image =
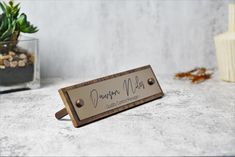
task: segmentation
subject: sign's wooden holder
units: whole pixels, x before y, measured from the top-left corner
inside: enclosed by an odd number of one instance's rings
[[[68,115],[67,109],[65,108],[62,109],[55,114],[55,117],[59,120],[66,116],[67,115]]]
[[[64,103],[65,106],[66,107],[56,113],[55,116],[58,120],[69,114],[70,117],[74,126],[75,127],[79,127],[87,124],[115,114],[129,109],[140,105],[147,102],[160,98],[164,95],[160,86],[152,69],[150,65],[149,65],[135,69],[119,73],[101,78],[86,82],[68,87],[63,88],[59,90],[60,95]],[[118,78],[126,76],[129,77],[135,76],[142,73],[143,72],[141,71],[151,73],[149,74],[142,74],[144,78],[145,77],[148,78],[147,83],[146,82],[144,83],[149,85],[148,89],[149,88],[153,88],[149,91],[148,91],[150,95],[148,95],[145,97],[141,98],[142,95],[146,95],[146,91],[140,91],[139,96],[141,99],[125,104],[122,105],[122,104],[114,108],[112,108],[108,110],[104,109],[99,109],[104,112],[101,112],[95,115],[96,110],[93,110],[94,114],[88,113],[85,114],[91,114],[91,116],[85,117],[87,115],[82,116],[83,112],[80,110],[81,108],[84,104],[83,100],[79,99],[78,101],[74,102],[73,98],[74,92],[77,97],[79,95],[77,91],[75,90],[80,90],[80,88],[85,87],[85,88],[89,85],[95,86],[96,85],[103,82],[103,83],[108,80],[115,81],[109,86],[113,86],[113,84],[118,84],[120,81],[117,80]],[[151,85],[155,83],[155,87],[151,86]],[[126,98],[123,95],[122,98]],[[145,75],[149,75],[150,76],[145,76]],[[88,100],[86,100],[87,104]],[[105,101],[109,101],[111,100],[107,100]],[[85,112],[89,112],[91,111],[87,111]]]

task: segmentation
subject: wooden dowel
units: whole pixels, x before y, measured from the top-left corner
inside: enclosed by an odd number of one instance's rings
[[[64,116],[68,115],[68,113],[66,109],[66,108],[61,109],[63,110],[58,111],[55,115],[55,116],[58,120],[63,118]]]

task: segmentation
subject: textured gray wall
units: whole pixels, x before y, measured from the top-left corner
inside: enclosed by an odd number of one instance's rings
[[[235,3],[235,0],[177,0],[107,0],[20,0],[22,7],[22,11],[26,12],[30,21],[39,27],[40,31],[33,35],[40,39],[41,72],[43,77],[65,77],[70,76],[85,77],[96,77],[136,67],[147,64],[151,64],[157,73],[171,73],[189,69],[195,66],[199,66],[216,67],[215,50],[213,40],[213,36],[227,30],[227,8],[228,3]]]

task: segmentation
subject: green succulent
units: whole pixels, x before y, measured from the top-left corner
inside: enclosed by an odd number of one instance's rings
[[[38,31],[37,27],[36,27],[29,22],[25,13],[21,13],[20,15],[20,4],[14,4],[14,0],[10,0],[8,4],[7,4],[4,2],[0,2],[0,7],[2,11],[2,12],[0,15],[0,42],[13,41],[17,41],[19,36],[21,32],[24,33],[34,33]]]

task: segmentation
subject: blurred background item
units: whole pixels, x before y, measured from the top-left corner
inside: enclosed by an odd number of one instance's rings
[[[40,70],[38,54],[38,40],[34,38],[21,36],[22,33],[34,33],[38,31],[37,27],[33,26],[27,19],[26,13],[20,13],[20,4],[14,4],[14,0],[10,0],[8,3],[0,2],[0,7],[1,11],[0,18],[0,92],[12,90],[16,90],[28,88],[36,88],[40,86]]]
[[[216,53],[218,65],[219,73],[221,79],[225,81],[234,82],[235,82],[235,4],[230,4],[229,7],[229,20],[228,31],[215,37]]]

